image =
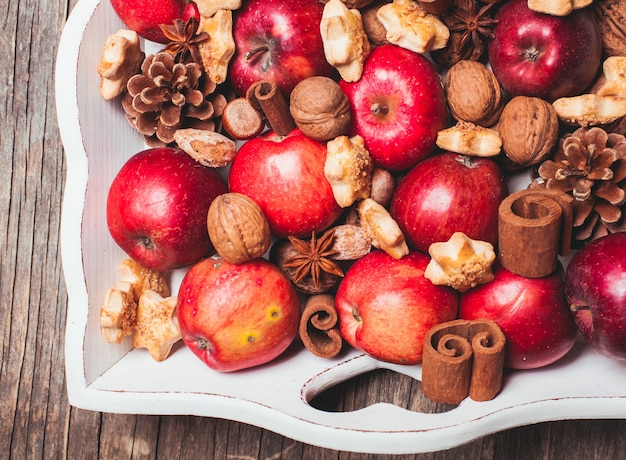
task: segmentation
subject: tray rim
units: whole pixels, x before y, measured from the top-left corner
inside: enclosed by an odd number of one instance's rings
[[[553,420],[595,418],[626,418],[626,396],[549,398],[507,408],[500,408],[493,413],[451,427],[434,429],[377,431],[364,429],[353,430],[314,422],[281,412],[255,401],[246,401],[219,394],[203,393],[134,391],[121,389],[99,387],[99,379],[89,383],[86,375],[84,342],[87,330],[89,299],[83,264],[82,230],[84,209],[89,177],[89,165],[80,119],[77,87],[80,46],[86,30],[102,0],[79,0],[70,14],[59,43],[55,76],[58,122],[67,160],[66,181],[63,203],[61,229],[61,252],[65,282],[68,293],[68,307],[65,342],[65,362],[68,397],[72,405],[89,410],[108,412],[154,414],[188,414],[230,419],[266,428],[299,441],[332,449],[374,453],[410,453],[429,452],[451,448],[508,428]],[[359,416],[383,417],[403,413],[404,409],[380,402],[359,411]],[[353,350],[346,359],[366,360],[359,373],[382,367],[405,373],[405,369],[374,361]],[[113,372],[127,360],[139,355],[141,350],[132,350],[103,374]],[[236,415],[224,416],[234,408],[239,411]],[[205,404],[194,404],[201,399]],[[69,244],[77,240],[82,244]],[[543,411],[533,410],[543,406]]]

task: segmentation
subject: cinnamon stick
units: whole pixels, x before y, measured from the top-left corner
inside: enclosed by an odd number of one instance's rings
[[[475,321],[457,320],[444,323],[431,328],[425,337],[422,367],[422,390],[427,397],[435,402],[456,405],[469,396],[472,400],[481,401],[493,399],[501,389],[504,363],[505,338],[500,328],[491,320],[480,319]]]
[[[573,217],[573,197],[563,192],[549,189],[527,189],[512,194],[503,200],[499,208],[498,235],[498,246],[500,262],[507,270],[528,278],[536,278],[549,275],[556,269],[559,255],[567,255],[570,249]]]
[[[305,304],[301,318],[299,327],[299,331],[301,339],[306,348],[317,356],[325,358],[330,358],[338,355],[342,348],[343,342],[339,329],[338,317],[333,296],[328,294],[318,294],[310,296]]]
[[[267,80],[263,80],[253,84],[248,90],[246,96],[253,107],[260,108],[265,117],[270,128],[280,136],[285,136],[295,129],[296,125],[290,113],[288,103],[275,82]]]

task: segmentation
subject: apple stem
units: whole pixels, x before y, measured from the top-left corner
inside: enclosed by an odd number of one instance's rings
[[[248,62],[255,56],[261,53],[269,51],[270,48],[268,44],[264,44],[262,45],[257,47],[245,53],[244,58],[244,62]]]
[[[382,105],[377,102],[373,104],[372,103],[370,110],[373,115],[386,114],[389,112],[389,107],[385,105]]]
[[[524,50],[523,54],[523,58],[531,62],[536,62],[539,57],[540,53],[540,52],[537,48],[533,47],[528,49]]]
[[[588,310],[590,309],[590,306],[587,304],[577,305],[579,304],[571,304],[570,307],[570,311],[575,312],[579,311]]]

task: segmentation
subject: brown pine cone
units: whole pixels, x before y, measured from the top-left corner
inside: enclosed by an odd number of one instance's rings
[[[122,105],[132,126],[143,135],[148,145],[155,147],[173,143],[175,130],[182,128],[193,128],[217,131],[221,128],[220,117],[227,100],[224,95],[216,91],[217,86],[206,75],[199,64],[192,62],[188,63],[176,62],[171,54],[163,51],[145,58],[141,68],[141,73],[130,78],[127,85],[128,92],[122,101]]]
[[[574,132],[566,134],[559,140],[559,145],[552,159],[544,161],[537,170],[538,175],[531,184],[531,188],[547,188],[561,190],[575,197],[574,208],[573,238],[581,242],[587,242],[610,233],[626,230],[626,221],[624,215],[626,192],[626,138],[621,134],[609,133],[598,127],[580,128]]]

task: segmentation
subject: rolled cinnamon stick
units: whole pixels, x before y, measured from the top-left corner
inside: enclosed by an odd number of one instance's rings
[[[471,382],[469,393],[469,397],[475,401],[485,401],[493,399],[499,392],[501,388],[503,375],[505,354],[505,346],[506,340],[503,332],[493,321],[479,320],[470,325],[470,329],[476,329],[470,332],[472,336],[472,349],[474,353]]]
[[[573,197],[563,192],[547,189],[527,189],[512,194],[503,200],[499,208],[498,233],[498,249],[500,262],[504,268],[519,275],[530,278],[537,278],[550,275],[556,269],[559,255],[566,255],[570,250],[573,216]]]
[[[304,307],[299,326],[299,331],[301,339],[306,348],[317,356],[325,358],[330,358],[338,355],[342,348],[343,342],[339,329],[338,321],[338,317],[333,296],[328,294],[317,294],[309,297]]]
[[[267,80],[263,80],[253,84],[248,90],[246,96],[253,107],[259,107],[263,113],[270,128],[280,136],[285,136],[295,129],[296,125],[290,113],[288,103],[275,82]]]
[[[472,321],[464,320],[455,320],[432,327],[425,337],[422,367],[422,390],[427,397],[433,401],[440,403],[456,405],[468,396],[477,401],[493,399],[501,389],[504,358],[505,336],[495,322],[481,319]]]

